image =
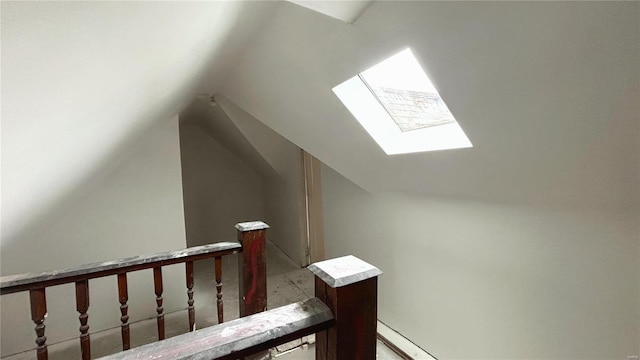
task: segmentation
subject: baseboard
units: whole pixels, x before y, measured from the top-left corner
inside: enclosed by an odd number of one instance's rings
[[[436,358],[403,336],[380,321],[377,322],[377,330],[379,339],[388,345],[389,348],[391,349],[404,359],[427,360],[436,359]]]

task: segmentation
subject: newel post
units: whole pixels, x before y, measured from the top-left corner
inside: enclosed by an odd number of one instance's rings
[[[377,307],[377,278],[382,272],[377,268],[351,255],[312,264],[307,268],[315,274],[315,295],[319,298],[332,310],[335,320],[335,325],[331,328],[316,334],[316,359],[329,360],[376,359]]]
[[[270,227],[262,221],[238,223],[235,226],[238,231],[238,240],[242,246],[242,251],[239,255],[238,267],[239,275],[239,309],[240,317],[242,317],[265,311],[267,306],[266,265],[265,248],[266,250],[266,230]]]

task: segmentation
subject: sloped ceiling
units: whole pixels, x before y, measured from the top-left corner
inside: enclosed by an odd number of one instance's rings
[[[370,191],[402,191],[549,205],[638,207],[638,198],[628,195],[640,191],[639,132],[639,4],[615,2],[540,2],[373,2],[352,26],[291,3],[281,3],[273,17],[254,39],[229,77],[222,92],[230,100],[355,183]],[[331,91],[332,87],[408,46],[412,49],[474,145],[471,149],[387,156],[358,124]]]
[[[364,1],[353,0],[349,1],[328,1],[288,0],[291,2],[334,18],[350,24],[354,22],[366,9],[373,1],[370,0]]]
[[[159,118],[173,116],[199,92],[220,93],[272,129],[309,152],[358,185],[370,191],[403,191],[490,199],[494,201],[601,206],[637,206],[640,180],[638,121],[640,34],[638,21],[640,2],[373,2],[352,25],[288,2],[2,2],[2,233],[3,241],[51,208],[72,189],[102,166],[104,160],[121,144]],[[472,149],[388,156],[371,139],[332,93],[331,88],[407,46],[412,48],[474,145]]]
[[[198,126],[209,136],[215,140],[257,173],[264,177],[278,176],[278,174],[247,138],[228,115],[220,103],[222,99],[216,99],[216,105],[212,106],[207,100],[200,99],[196,99],[180,113],[180,120],[181,124],[186,125]]]
[[[143,131],[155,120],[172,117],[200,91],[215,92],[236,61],[247,41],[269,16],[277,4],[269,2],[4,2],[2,6],[2,235],[4,243],[48,210],[55,210],[55,204],[104,165],[105,160],[130,138]]]

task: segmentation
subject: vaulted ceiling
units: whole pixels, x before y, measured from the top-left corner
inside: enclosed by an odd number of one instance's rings
[[[515,2],[373,2],[350,24],[290,3],[281,3],[267,23],[251,41],[223,87],[222,93],[239,106],[358,185],[370,191],[404,191],[486,199],[501,202],[517,202],[567,206],[637,206],[639,199],[628,196],[630,190],[639,190],[639,111],[640,45],[637,3]],[[475,147],[466,149],[388,156],[376,144],[331,91],[333,87],[406,47],[412,49]]]
[[[640,54],[639,3],[629,2],[415,2],[391,1],[354,4],[326,7],[323,14],[290,2],[108,3],[84,2],[46,3],[2,2],[2,170],[3,236],[11,233],[101,166],[102,159],[153,120],[175,114],[199,93],[220,93],[243,110],[363,188],[372,191],[400,191],[489,199],[496,201],[588,206],[637,206],[638,200],[627,195],[640,192],[639,104]],[[374,142],[332,92],[331,88],[406,47],[411,47],[474,146],[468,149],[388,156]],[[322,2],[298,1],[316,9]]]
[[[203,2],[17,2],[1,1],[2,71],[2,235],[6,240],[48,211],[75,188],[105,166],[105,162],[125,144],[143,133],[152,123],[175,115],[195,97],[200,82],[206,83],[209,90],[216,92],[253,35],[268,19],[278,3],[217,1]]]

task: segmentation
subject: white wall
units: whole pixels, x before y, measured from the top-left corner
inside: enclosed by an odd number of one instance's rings
[[[432,2],[382,1],[373,3],[351,26],[287,2],[281,5],[233,70],[221,93],[250,114],[357,185],[336,176],[324,176],[326,256],[355,253],[386,271],[380,286],[380,319],[441,358],[620,358],[639,353],[640,269],[640,82],[640,2]],[[471,149],[388,156],[373,141],[331,91],[333,87],[406,47],[410,46],[474,145]]]
[[[272,176],[265,178],[266,220],[270,225],[269,238],[295,263],[302,267],[307,266],[306,253],[306,237],[304,233],[304,216],[302,198],[303,187],[297,183],[302,181],[301,174],[295,171],[300,169],[297,163],[299,159],[300,149],[296,148],[290,152],[288,157],[292,165],[289,172],[285,174],[285,178],[278,176]]]
[[[629,355],[639,354],[640,318],[638,280],[640,276],[638,257],[640,252],[638,212],[621,209],[614,211],[592,211],[483,202],[460,198],[435,197],[405,193],[367,193],[328,167],[323,167],[323,184],[326,249],[328,257],[354,254],[384,270],[379,283],[379,319],[439,358],[464,358],[625,359]]]
[[[49,269],[185,247],[177,126],[175,118],[164,122],[198,91],[215,91],[247,40],[269,15],[273,3],[220,2],[18,2],[2,1],[1,9],[2,122],[1,126],[2,214],[2,275]],[[23,296],[2,296],[2,355],[33,347],[34,332]],[[48,343],[77,335],[77,316],[72,298],[73,289],[61,288],[49,292]],[[119,314],[114,279],[91,283],[90,332],[119,324]],[[155,304],[148,273],[131,279],[132,297],[130,311],[133,320],[152,314]],[[169,271],[166,280],[182,290],[172,295],[168,284],[165,310],[177,308],[174,296],[184,300],[183,278]],[[202,80],[208,83],[196,90]]]
[[[177,124],[176,119],[165,120],[191,98],[200,80],[207,79],[206,91],[214,91],[226,74],[226,67],[234,62],[246,41],[269,13],[272,3],[256,4],[250,7],[242,2],[15,2],[1,1],[2,121],[1,125],[2,215],[2,275],[59,268],[91,262],[185,247]],[[33,329],[23,296],[2,296],[2,355],[35,346]],[[72,296],[74,289],[61,288],[50,291],[47,335],[49,344],[77,334],[78,321]],[[114,279],[91,282],[90,332],[119,324],[119,314]],[[152,314],[155,304],[149,274],[140,274],[144,281],[132,277],[130,314],[133,320]],[[184,306],[183,278],[170,272],[166,274],[166,311],[176,307],[175,295]],[[171,293],[173,283],[181,290],[177,293]]]
[[[235,231],[232,225],[239,221],[250,220],[263,220],[270,225],[268,238],[295,262],[304,265],[304,189],[302,175],[301,149],[296,146],[223,97],[216,96],[217,106],[212,107],[207,103],[197,100],[181,113],[181,133],[187,238],[189,244],[206,243],[211,238],[221,241],[225,238],[235,237]]]
[[[271,167],[274,171],[264,173],[265,213],[267,223],[271,225],[269,237],[288,257],[301,266],[306,266],[305,223],[306,219],[305,206],[305,194],[302,163],[302,157],[300,148],[291,142],[263,124],[251,115],[224,97],[218,97],[219,105],[260,155]]]
[[[237,232],[233,225],[239,222],[259,220],[265,219],[263,187],[262,177],[236,156],[207,134],[198,125],[180,125],[180,134],[185,216],[188,245],[195,246],[224,241],[235,241]]]
[[[47,270],[185,247],[177,121],[173,116],[196,76],[211,59],[211,52],[221,45],[236,17],[240,5],[226,4],[199,5],[136,3],[107,3],[69,2],[49,3],[1,2],[2,48],[2,210],[1,275]],[[34,333],[25,295],[2,296],[2,355],[34,347]],[[52,289],[48,294],[47,338],[49,343],[78,336],[78,324],[72,285]],[[115,279],[91,281],[90,332],[120,324]],[[152,315],[155,307],[151,273],[132,276],[130,280],[131,321]],[[183,280],[179,273],[166,271],[166,311],[184,306]]]
[[[2,275],[51,270],[83,264],[184,248],[186,244],[183,212],[177,116],[157,122],[134,137],[107,160],[102,169],[85,182],[76,187],[71,195],[56,204],[55,210],[42,217],[39,222],[23,231],[11,241],[3,242],[0,254]],[[28,293],[20,293],[2,296],[1,333],[3,356],[35,347],[35,336],[29,310]],[[78,336],[78,314],[75,310],[75,296],[73,284],[47,289],[48,316],[45,322],[47,343],[51,344]],[[120,316],[116,277],[90,281],[89,325],[91,333],[120,325]],[[150,317],[155,315],[155,299],[152,271],[147,270],[129,275],[129,306],[130,322]],[[184,281],[184,267],[178,266],[164,269],[164,306],[166,312],[186,307],[186,295]],[[80,155],[84,149],[77,149]]]
[[[208,79],[207,89],[212,92],[226,74],[225,67],[234,62],[245,41],[261,22],[271,4],[249,6],[241,2],[16,2],[2,1],[2,43],[2,242],[7,242],[23,229],[38,221],[38,217],[54,209],[56,203],[103,165],[103,161],[132,134],[156,120],[179,112],[181,104],[190,98],[200,79]]]

